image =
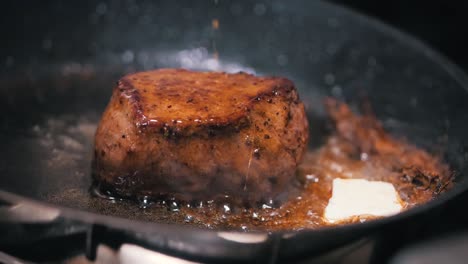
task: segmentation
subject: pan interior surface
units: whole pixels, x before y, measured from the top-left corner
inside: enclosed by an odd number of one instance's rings
[[[262,4],[231,1],[227,3],[184,4],[182,9],[178,3],[164,2],[157,6],[149,2],[142,3],[135,15],[130,7],[107,3],[104,15],[101,9],[82,10],[84,17],[90,17],[89,23],[77,23],[72,30],[81,38],[66,38],[67,32],[56,26],[57,36],[51,42],[61,48],[51,50],[12,51],[16,62],[4,64],[0,84],[2,107],[0,130],[5,140],[1,142],[0,189],[27,197],[87,211],[139,220],[154,220],[153,215],[133,204],[92,198],[89,194],[94,131],[116,81],[125,73],[164,67],[183,67],[197,70],[244,71],[262,75],[286,76],[295,82],[310,118],[312,142],[311,149],[320,144],[324,117],[322,102],[327,95],[335,97],[357,107],[364,97],[371,103],[376,115],[390,133],[431,151],[445,153],[444,158],[457,172],[456,184],[466,184],[468,148],[464,137],[467,133],[466,116],[468,105],[467,83],[463,82],[464,77],[456,78],[444,60],[436,59],[431,50],[422,50],[411,40],[387,30],[347,11],[322,3],[299,1],[286,5],[279,1],[270,1]],[[175,223],[171,215],[161,211],[156,222]],[[61,6],[55,15],[65,16],[72,11],[73,6]],[[26,22],[26,28],[35,29],[35,24]],[[42,42],[43,35],[30,41]],[[218,28],[213,27],[213,21],[218,21]]]

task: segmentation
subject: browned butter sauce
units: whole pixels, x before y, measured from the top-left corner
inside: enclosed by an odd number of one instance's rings
[[[296,178],[275,201],[265,201],[255,205],[243,206],[230,204],[230,197],[218,200],[182,202],[169,198],[162,200],[152,200],[148,197],[137,197],[137,202],[115,198],[109,193],[104,193],[97,188],[92,189],[92,194],[81,189],[68,189],[48,197],[50,202],[103,214],[146,221],[196,226],[200,228],[249,231],[258,230],[290,230],[313,229],[328,225],[321,217],[331,195],[332,181],[336,178],[360,178],[390,182],[394,185],[404,203],[406,209],[428,201],[452,186],[452,171],[439,158],[402,140],[394,139],[385,132],[379,122],[371,115],[359,116],[352,113],[347,105],[328,99],[327,109],[335,128],[319,149],[309,150],[297,171]],[[348,222],[369,220],[367,218],[356,218]]]

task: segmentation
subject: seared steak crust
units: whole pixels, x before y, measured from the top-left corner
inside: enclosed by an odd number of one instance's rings
[[[307,147],[308,135],[308,125],[304,109],[293,83],[286,78],[258,77],[244,73],[232,74],[213,72],[196,72],[179,69],[161,69],[127,75],[118,82],[96,132],[93,172],[93,178],[120,196],[152,196],[170,195],[182,199],[212,199],[218,196],[228,195],[248,200],[256,200],[275,197],[292,177]]]

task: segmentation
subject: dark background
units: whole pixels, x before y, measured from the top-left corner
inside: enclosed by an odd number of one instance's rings
[[[408,1],[402,0],[386,1],[364,0],[330,0],[329,2],[348,7],[378,19],[418,38],[440,52],[468,72],[468,1],[436,1],[432,0],[422,1]]]
[[[468,1],[440,1],[435,0],[419,1],[411,1],[399,0],[387,1],[365,0],[327,0],[330,2],[353,9],[378,19],[418,38],[444,55],[468,72]],[[63,5],[72,5],[77,10],[76,14],[69,17],[69,21],[81,21],[88,19],[78,16],[85,10],[94,10],[100,1],[87,0],[79,1],[59,1],[55,0],[35,1],[19,0],[2,3],[2,14],[0,18],[0,32],[3,38],[0,44],[0,62],[8,61],[9,50],[17,48],[18,43],[8,39],[23,39],[22,49],[30,50],[49,43],[36,44],[29,40],[34,39],[42,39],[44,36],[34,36],[40,33],[32,31],[22,32],[24,25],[35,24],[40,30],[42,19],[37,19],[43,11],[50,9],[56,9]],[[57,23],[54,27],[59,28],[63,21],[56,21]],[[69,32],[69,38],[75,38],[73,32]],[[62,25],[63,31],[67,30],[66,25]],[[221,2],[229,2],[229,0],[217,0]],[[54,45],[55,52],[59,48]]]

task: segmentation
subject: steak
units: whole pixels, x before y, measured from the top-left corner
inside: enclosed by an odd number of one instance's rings
[[[100,122],[95,137],[93,179],[116,195],[127,197],[164,197],[169,196],[184,200],[212,199],[227,196],[253,201],[272,198],[281,192],[295,175],[295,171],[307,148],[309,132],[304,107],[292,82],[286,78],[274,77],[257,77],[246,73],[198,72],[179,69],[160,69],[128,75],[119,80]]]

